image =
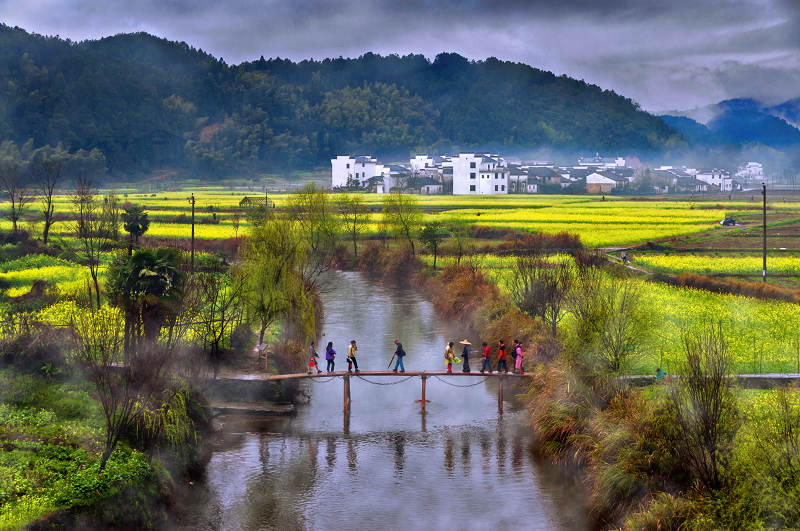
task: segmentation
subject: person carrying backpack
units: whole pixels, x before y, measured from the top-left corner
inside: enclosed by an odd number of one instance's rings
[[[395,354],[397,357],[397,361],[393,370],[393,372],[398,372],[398,365],[401,372],[405,372],[403,361],[403,358],[406,354],[401,343],[397,340],[394,341],[397,347]]]

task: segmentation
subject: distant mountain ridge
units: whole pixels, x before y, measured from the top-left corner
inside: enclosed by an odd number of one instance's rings
[[[183,168],[210,177],[325,166],[338,154],[362,152],[384,157],[406,157],[411,152],[445,152],[461,149],[500,149],[506,153],[546,146],[576,152],[652,153],[683,139],[673,129],[628,98],[587,83],[520,64],[497,60],[471,61],[456,54],[442,53],[433,62],[420,55],[382,57],[369,53],[358,58],[292,62],[278,58],[231,65],[185,43],[172,42],[143,33],[121,35],[78,43],[29,33],[0,24],[0,136],[19,144],[33,138],[33,147],[63,143],[68,149],[99,150],[112,173],[144,172],[162,167]]]
[[[754,99],[737,99],[725,100],[719,103],[686,111],[667,111],[660,116],[665,122],[692,141],[701,145],[714,145],[720,142],[735,144],[758,142],[777,149],[800,144],[800,130],[797,126],[800,121],[800,97],[774,106],[767,106]]]

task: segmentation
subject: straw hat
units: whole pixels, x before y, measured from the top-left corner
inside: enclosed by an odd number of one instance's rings
[[[469,345],[471,345],[471,343],[466,339],[462,341],[461,340],[460,344]]]

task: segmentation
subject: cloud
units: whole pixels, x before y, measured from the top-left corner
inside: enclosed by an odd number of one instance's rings
[[[0,0],[0,21],[43,34],[57,34],[77,40],[101,37],[120,32],[145,31],[173,40],[185,41],[233,64],[263,56],[295,59],[358,56],[366,52],[389,54],[423,53],[430,58],[443,51],[459,53],[473,59],[497,58],[519,62],[591,82],[637,100],[648,110],[706,105],[729,97],[754,97],[770,101],[800,96],[797,82],[800,63],[800,4],[794,0],[675,0],[668,2],[661,0],[401,0],[199,0],[38,0],[26,2]]]

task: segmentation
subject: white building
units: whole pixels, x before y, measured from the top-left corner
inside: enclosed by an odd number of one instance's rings
[[[764,173],[762,164],[757,162],[748,162],[739,166],[735,176],[736,177],[743,180],[764,180]]]
[[[732,181],[729,172],[715,168],[711,168],[707,169],[698,169],[694,176],[698,180],[708,184],[718,186],[721,191],[728,192],[732,191]]]
[[[598,153],[593,157],[580,157],[578,161],[578,166],[589,166],[599,168],[609,168],[622,167],[626,165],[626,159],[622,157],[601,157]]]
[[[459,195],[508,194],[508,188],[510,171],[505,160],[501,157],[484,153],[460,153],[458,157],[453,157],[453,195]]]
[[[429,157],[426,155],[417,155],[410,159],[410,166],[420,171],[429,168],[435,168],[435,162],[433,157]]]
[[[620,180],[625,180],[607,172],[594,172],[586,175],[586,187],[587,193],[594,194],[605,194],[609,193],[620,185]]]
[[[371,178],[376,176],[376,170],[380,165],[375,158],[368,156],[356,156],[340,155],[335,159],[331,159],[332,169],[332,174],[331,185],[333,188],[340,187],[346,187],[350,181],[358,181],[360,187],[366,186],[366,182]]]

